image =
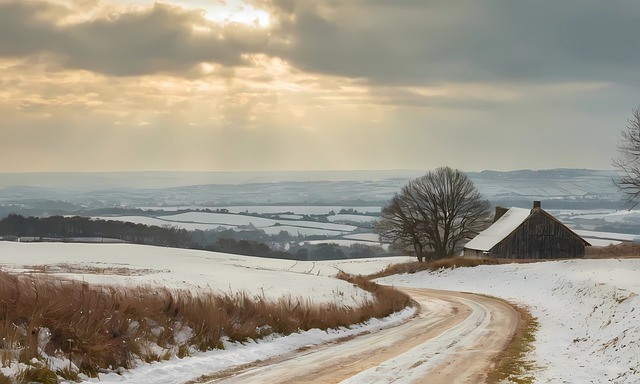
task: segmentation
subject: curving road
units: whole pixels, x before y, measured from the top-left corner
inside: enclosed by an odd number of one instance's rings
[[[482,383],[492,366],[492,360],[505,346],[515,331],[519,321],[519,314],[504,302],[488,297],[464,293],[412,288],[400,288],[421,305],[416,317],[399,326],[374,332],[336,343],[332,343],[289,354],[240,369],[221,372],[210,383],[392,383]]]

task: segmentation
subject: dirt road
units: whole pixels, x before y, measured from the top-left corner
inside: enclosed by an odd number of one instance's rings
[[[455,292],[404,288],[420,305],[420,310],[415,318],[399,326],[356,337],[352,339],[311,348],[259,363],[246,369],[221,372],[210,383],[391,383],[481,383],[492,363],[492,357],[504,347],[518,325],[519,317],[515,310],[503,302],[487,297]]]

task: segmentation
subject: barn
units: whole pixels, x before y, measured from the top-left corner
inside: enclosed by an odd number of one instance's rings
[[[515,208],[505,209],[497,206],[494,222],[490,227],[483,231],[465,245],[463,256],[477,258],[484,257],[498,258],[541,259],[576,258],[585,256],[585,247],[591,245],[547,212],[542,209],[539,201],[535,201],[532,209]]]

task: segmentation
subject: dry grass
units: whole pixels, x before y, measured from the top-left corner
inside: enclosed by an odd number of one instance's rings
[[[158,270],[138,268],[118,267],[108,266],[102,267],[92,264],[78,264],[61,263],[57,264],[37,265],[27,265],[23,267],[30,273],[48,273],[46,274],[59,273],[86,274],[105,275],[136,276],[141,276],[155,273],[168,272],[170,270]]]
[[[0,384],[12,384],[14,383],[12,379],[6,376],[0,372]]]
[[[511,306],[516,309],[520,316],[520,323],[508,345],[501,355],[496,358],[496,363],[494,368],[488,375],[486,382],[489,384],[494,384],[506,382],[524,384],[528,384],[533,383],[534,379],[531,373],[535,368],[534,364],[530,361],[526,359],[526,355],[532,350],[535,339],[535,334],[539,328],[539,324],[536,318],[531,315],[525,308],[510,303]]]
[[[370,292],[374,296],[374,301],[367,303],[359,308],[360,316],[359,322],[365,321],[372,317],[379,318],[387,316],[394,312],[399,311],[408,306],[412,305],[411,298],[404,293],[392,287],[379,285],[373,282],[367,277],[359,275],[352,275],[340,272],[336,277],[356,285],[362,289]]]
[[[18,373],[17,378],[17,383],[33,383],[56,384],[59,382],[57,374],[45,366],[39,366],[37,367],[30,367],[23,370]]]
[[[174,356],[184,357],[195,351],[204,351],[223,347],[223,340],[242,342],[274,333],[286,335],[302,330],[335,328],[359,323],[374,317],[384,317],[409,305],[409,297],[390,288],[380,287],[361,277],[341,276],[373,293],[373,300],[364,302],[356,308],[341,306],[337,303],[315,304],[309,301],[290,297],[273,302],[261,296],[252,296],[246,293],[219,295],[146,287],[121,289],[93,286],[77,281],[57,280],[41,275],[14,275],[0,271],[0,356],[2,364],[6,366],[17,361],[30,365],[16,379],[21,382],[53,380],[52,376],[74,380],[80,372],[94,378],[102,369],[131,368],[137,359],[148,362],[164,360]],[[46,367],[47,355],[69,360],[68,368]],[[44,362],[34,366],[33,361]]]
[[[587,247],[585,258],[609,258],[620,257],[635,258],[640,257],[640,243],[621,243],[616,245],[611,245],[603,247]]]
[[[425,262],[413,262],[394,264],[389,265],[386,269],[375,274],[370,275],[367,277],[373,279],[398,274],[411,274],[422,271],[435,271],[444,268],[473,267],[481,265],[489,265],[504,264],[516,262],[531,262],[527,260],[493,259],[477,259],[458,257],[452,257],[450,258],[442,259]]]

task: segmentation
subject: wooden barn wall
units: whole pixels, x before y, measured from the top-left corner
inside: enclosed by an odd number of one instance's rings
[[[577,237],[562,225],[545,214],[541,212],[537,212],[532,215],[518,228],[511,234],[493,247],[490,253],[492,257],[501,258],[551,259],[560,258],[574,258],[583,257],[585,252],[585,246],[582,240]]]

